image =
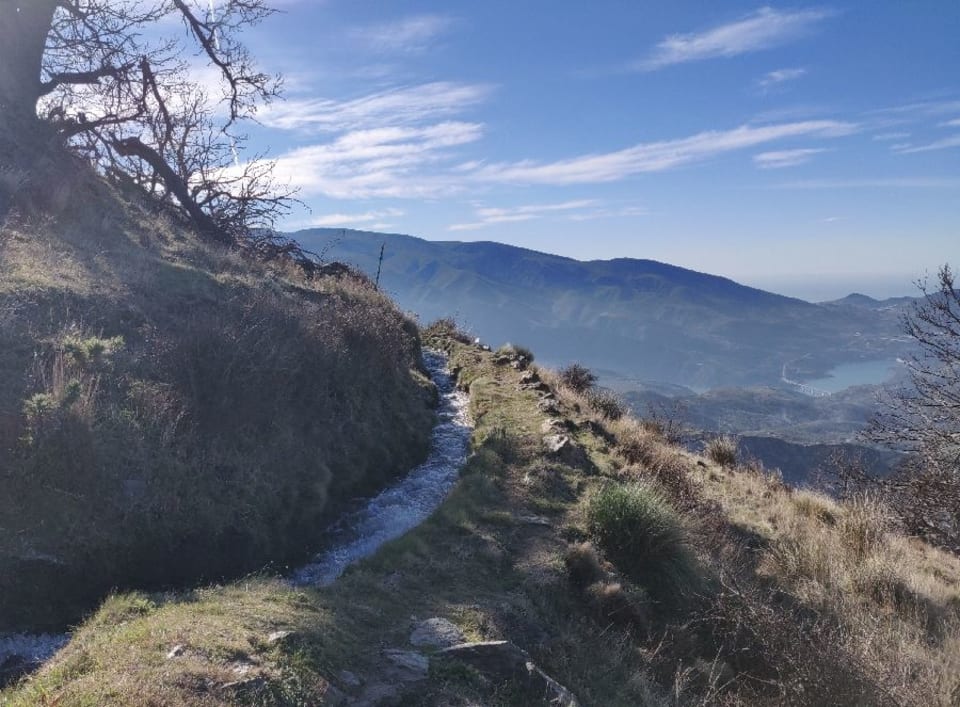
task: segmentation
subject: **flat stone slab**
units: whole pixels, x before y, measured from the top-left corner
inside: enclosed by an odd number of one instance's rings
[[[509,641],[491,641],[463,644],[440,651],[438,656],[457,660],[474,668],[496,681],[519,683],[537,703],[547,705],[558,705],[562,707],[579,707],[579,702],[573,693],[545,673],[532,662],[528,653]]]
[[[399,679],[405,682],[411,682],[426,679],[429,671],[429,659],[419,652],[389,649],[383,651],[383,655],[396,671]]]

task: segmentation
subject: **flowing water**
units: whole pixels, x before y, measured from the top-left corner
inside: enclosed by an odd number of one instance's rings
[[[383,544],[404,534],[421,523],[440,505],[452,488],[466,459],[471,431],[467,416],[467,396],[458,390],[446,369],[447,358],[439,352],[424,351],[425,362],[440,393],[441,401],[438,411],[438,422],[432,433],[430,453],[426,461],[403,478],[362,505],[359,509],[344,515],[328,532],[328,547],[293,575],[294,584],[326,586],[336,580],[349,565],[372,554]]]
[[[443,501],[454,485],[468,453],[471,428],[467,415],[468,396],[457,390],[451,375],[447,371],[447,357],[440,352],[424,350],[424,361],[440,394],[437,423],[432,433],[430,451],[427,460],[404,477],[355,510],[344,514],[327,532],[327,548],[306,565],[295,572],[292,579],[295,584],[325,586],[336,580],[349,565],[372,554],[383,544],[402,535],[424,521]],[[36,665],[48,659],[70,640],[68,635],[48,635],[0,634],[0,668],[6,660],[17,659]]]

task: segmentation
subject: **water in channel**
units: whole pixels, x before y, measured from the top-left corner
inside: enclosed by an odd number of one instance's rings
[[[295,572],[293,578],[294,584],[325,586],[336,580],[349,565],[372,554],[386,542],[401,536],[421,523],[441,504],[454,485],[468,453],[471,428],[467,414],[468,396],[458,390],[447,368],[447,357],[440,352],[425,350],[424,361],[440,394],[437,423],[432,433],[430,451],[427,460],[358,509],[343,516],[328,530],[328,547],[306,565]]]

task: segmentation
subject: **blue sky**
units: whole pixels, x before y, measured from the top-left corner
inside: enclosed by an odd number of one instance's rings
[[[296,186],[310,211],[296,211],[282,227],[333,226],[406,233],[434,240],[494,240],[583,259],[622,257],[653,258],[786,293],[817,300],[859,290],[877,296],[913,293],[912,281],[949,260],[960,267],[960,3],[955,0],[766,5],[753,3],[526,0],[472,2],[333,0],[280,0],[282,11],[245,37],[264,69],[286,76],[286,100],[261,111],[252,146],[278,160],[278,176]]]

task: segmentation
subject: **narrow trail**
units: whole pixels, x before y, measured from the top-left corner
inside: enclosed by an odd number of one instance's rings
[[[349,565],[374,553],[383,544],[404,534],[427,519],[451,491],[467,458],[472,430],[467,414],[468,395],[459,391],[447,369],[447,356],[440,352],[424,349],[424,362],[439,392],[440,400],[428,458],[419,466],[355,510],[347,512],[327,530],[327,547],[310,562],[293,573],[291,580],[294,584],[326,586],[336,580]],[[52,635],[0,634],[0,680],[7,669],[18,672],[33,671],[69,642],[69,634]]]
[[[358,510],[345,514],[328,530],[329,546],[309,563],[295,572],[292,579],[295,584],[326,586],[336,580],[349,565],[372,554],[383,544],[404,534],[424,521],[441,504],[453,487],[466,460],[472,428],[467,419],[468,396],[458,390],[446,369],[447,359],[444,354],[433,351],[424,351],[424,361],[440,394],[437,423],[432,434],[428,459],[404,477],[367,502]]]

